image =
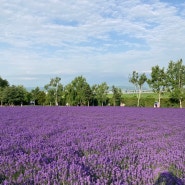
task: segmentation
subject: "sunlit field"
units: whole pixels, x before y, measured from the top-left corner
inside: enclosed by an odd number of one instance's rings
[[[58,185],[95,185],[93,184],[106,185],[139,185],[168,184],[170,183],[182,185],[185,183],[185,110],[176,108],[139,108],[117,107],[35,107],[0,107],[0,184],[5,185],[19,184]]]

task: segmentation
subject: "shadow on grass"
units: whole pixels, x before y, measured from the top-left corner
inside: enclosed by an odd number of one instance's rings
[[[173,173],[169,172],[164,172],[162,173],[161,173],[159,177],[156,181],[154,185],[185,185],[182,181],[182,180],[175,176]]]

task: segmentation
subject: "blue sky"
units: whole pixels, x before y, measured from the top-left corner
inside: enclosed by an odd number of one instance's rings
[[[151,0],[60,0],[15,0],[0,0],[0,76],[8,80],[11,85],[22,85],[29,87],[43,86],[49,82],[52,77],[60,76],[62,84],[67,84],[77,76],[81,75],[85,77],[88,83],[92,84],[101,83],[105,81],[110,85],[124,85],[128,84],[128,77],[134,69],[140,73],[150,73],[151,67],[157,65],[166,68],[170,60],[176,61],[181,59],[185,60],[185,1]]]

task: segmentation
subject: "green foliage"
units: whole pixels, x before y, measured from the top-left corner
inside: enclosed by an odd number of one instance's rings
[[[161,70],[160,68],[157,64],[157,66],[152,67],[151,78],[147,80],[147,82],[152,89],[154,93],[155,91],[158,95],[158,100],[160,106],[161,96],[161,95],[165,89],[166,85],[166,75],[163,67]]]
[[[155,100],[155,98],[151,96],[144,96],[146,97],[141,97],[140,102],[140,107],[153,107]],[[124,94],[123,96],[123,102],[124,102],[126,106],[133,107],[137,106],[137,96],[135,95],[136,96],[124,97]]]
[[[2,79],[0,76],[0,97],[1,107],[3,104],[3,99],[4,89],[9,86],[9,83],[6,79]]]
[[[154,106],[154,102],[156,101],[157,94],[155,93],[151,94],[148,95],[146,93],[145,96],[141,97],[140,103],[140,107],[152,107]],[[174,101],[169,97],[171,96],[165,96],[161,98],[161,107],[165,108],[169,107],[173,107],[175,108],[179,107],[178,102],[179,101]],[[124,93],[122,100],[125,104],[125,105],[129,107],[133,107],[137,106],[137,96],[135,95],[125,95]],[[185,101],[182,101],[182,106],[185,107]]]
[[[62,84],[60,83],[61,79],[60,77],[56,77],[51,79],[49,84],[45,85],[45,88],[47,92],[46,101],[49,102],[50,105],[54,105],[54,103],[57,107],[58,106],[61,96],[62,96],[63,88]]]
[[[125,97],[123,95],[123,101],[125,105],[129,107],[133,107],[137,106],[137,96],[127,97],[129,96]]]
[[[109,87],[106,82],[104,82],[98,85],[94,85],[92,88],[93,98],[94,103],[95,101],[99,104],[97,105],[103,106],[108,104],[108,91]]]
[[[3,101],[5,104],[12,105],[18,105],[27,104],[28,102],[27,96],[28,94],[26,90],[23,86],[13,86],[15,85],[7,87],[4,89],[3,96]]]
[[[44,91],[40,91],[37,96],[38,104],[39,105],[45,105],[46,99],[46,95]]]
[[[140,106],[140,100],[142,91],[142,87],[147,80],[147,78],[145,74],[146,73],[139,74],[135,71],[133,71],[132,76],[129,77],[129,82],[133,84],[134,84],[135,88],[135,89],[138,93],[137,94],[137,106]]]
[[[157,66],[152,67],[151,78],[147,80],[147,82],[154,92],[159,93],[160,93],[165,90],[166,84],[166,77],[165,73],[164,68],[160,69],[160,68],[157,64]]]
[[[34,103],[34,105],[38,105],[38,95],[40,91],[39,87],[37,87],[31,91],[30,96],[30,101]]]
[[[155,100],[155,98],[149,96],[145,98],[143,98],[141,99],[141,103],[143,107],[153,107]]]
[[[8,86],[9,86],[9,82],[5,79],[2,79],[0,75],[0,88],[4,88]]]
[[[167,74],[166,76],[167,80],[166,80],[168,87],[169,92],[170,90],[172,100],[174,101],[175,99],[179,101],[179,107],[182,108],[182,101],[184,100],[185,96],[184,85],[185,87],[185,67],[182,63],[182,59],[181,59],[176,62],[170,61],[167,70]]]
[[[113,85],[112,87],[112,91],[113,95],[111,101],[111,105],[117,106],[121,106],[120,105],[122,101],[122,90],[121,89],[116,87]]]
[[[66,103],[70,105],[80,105],[78,106],[85,105],[89,105],[91,101],[92,97],[92,91],[89,85],[84,77],[80,76],[78,76],[69,84],[65,87],[65,93]]]
[[[91,87],[87,82],[85,78],[81,76],[76,77],[72,82],[65,86],[60,83],[61,79],[60,77],[56,77],[51,79],[49,83],[45,85],[45,91],[41,91],[38,86],[30,92],[27,92],[23,86],[10,86],[7,80],[0,78],[0,97],[1,105],[15,105],[28,104],[33,101],[35,105],[70,105],[74,106],[79,105],[90,106],[101,106],[108,105],[119,106],[122,102],[127,106],[132,106],[153,107],[154,102],[158,100],[161,107],[185,107],[185,67],[182,62],[182,58],[176,62],[170,61],[167,70],[161,68],[157,65],[151,68],[151,77],[147,79],[145,73],[140,74],[134,70],[128,81],[133,84],[135,88],[135,94],[122,94],[121,89],[116,87],[113,84],[111,91],[113,92],[109,95],[109,87],[106,82],[100,84],[96,84]],[[145,82],[152,88],[153,92],[152,94],[143,93],[142,88]]]

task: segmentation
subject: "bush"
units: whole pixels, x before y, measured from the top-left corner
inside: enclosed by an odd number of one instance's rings
[[[143,97],[141,97],[140,102],[140,107],[153,107],[154,105],[154,101],[155,103],[156,99],[154,96],[150,95]],[[161,98],[161,100],[160,107],[167,108],[167,107],[171,107],[178,108],[179,106],[179,102],[174,101],[170,98],[168,98],[164,97],[166,98]],[[125,106],[130,107],[136,107],[137,105],[137,96],[129,96],[131,97],[126,96],[128,97],[123,97],[123,104],[124,102]],[[182,102],[182,107],[185,107],[185,100],[183,101]]]

